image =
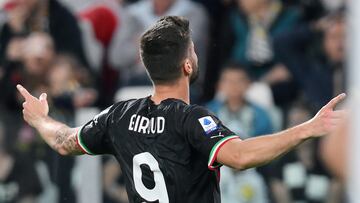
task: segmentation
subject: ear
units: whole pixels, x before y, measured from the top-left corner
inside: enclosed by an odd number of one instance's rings
[[[185,59],[183,67],[184,74],[185,76],[189,76],[193,73],[193,69],[192,64],[190,60],[191,59],[186,58],[188,59]]]

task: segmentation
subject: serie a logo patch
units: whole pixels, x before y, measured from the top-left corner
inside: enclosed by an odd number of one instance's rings
[[[197,120],[200,122],[200,123],[206,134],[208,134],[218,129],[218,127],[216,123],[212,117],[210,116],[207,116],[203,117]]]

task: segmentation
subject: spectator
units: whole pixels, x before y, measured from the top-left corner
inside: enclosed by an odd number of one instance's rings
[[[26,75],[23,82],[34,92],[40,91],[45,88],[46,84],[47,84],[46,80],[48,72],[50,71],[50,67],[56,55],[55,50],[55,46],[52,38],[48,34],[44,33],[32,33],[24,42],[22,54],[22,61],[25,69]]]
[[[93,89],[79,88],[83,85],[88,87],[91,86],[92,80],[90,73],[78,63],[76,60],[69,56],[57,56],[53,42],[49,35],[42,33],[32,33],[30,36],[24,39],[19,39],[19,52],[14,52],[20,56],[16,56],[16,61],[11,63],[19,65],[15,66],[10,66],[6,68],[7,71],[2,81],[4,85],[4,92],[8,92],[7,97],[5,97],[9,104],[19,103],[16,91],[12,91],[18,83],[25,83],[31,91],[36,93],[45,89],[50,88],[50,93],[57,99],[64,99],[62,96],[66,94],[71,95],[70,100],[70,104],[67,106],[63,103],[67,109],[74,110],[74,108],[87,106],[93,103],[97,93]],[[76,94],[71,92],[76,90]]]
[[[20,102],[15,87],[17,83],[24,83],[28,86],[30,90],[35,92],[43,90],[46,83],[46,74],[55,56],[54,44],[50,36],[44,33],[34,33],[27,37],[17,38],[12,40],[7,53],[8,63],[5,64],[4,69],[5,72],[3,77],[0,81],[2,84],[0,87],[3,94],[2,103],[9,109],[18,109],[20,106]]]
[[[284,156],[273,165],[271,185],[272,193],[274,196],[275,202],[282,203],[298,202],[319,203],[333,203],[342,202],[341,185],[332,177],[328,173],[320,161],[318,151],[318,143],[315,141],[307,141],[297,148],[294,152]],[[289,115],[289,127],[293,126],[306,120],[311,118],[311,113],[305,106],[297,104],[291,109]]]
[[[8,6],[6,12],[9,16],[7,21],[0,31],[0,64],[2,64],[6,61],[5,54],[8,47],[14,37],[21,35],[27,35],[35,31],[48,32],[54,41],[55,47],[57,52],[64,52],[76,56],[85,66],[87,64],[83,50],[80,30],[76,20],[72,14],[56,0],[8,0],[13,6]]]
[[[55,57],[54,45],[52,40],[46,33],[34,33],[27,37],[21,37],[11,40],[7,54],[8,61],[4,65],[4,73],[2,78],[0,78],[0,91],[2,92],[2,96],[0,99],[0,107],[3,117],[5,117],[4,121],[7,128],[6,135],[9,135],[9,141],[12,145],[16,141],[19,130],[22,129],[22,117],[20,113],[21,105],[20,95],[16,91],[15,86],[20,83],[25,84],[30,87],[31,91],[35,92],[44,90],[46,84],[45,80],[48,67],[52,62],[54,55]]]
[[[208,103],[208,107],[220,118],[227,127],[244,139],[260,135],[268,134],[272,132],[272,125],[269,117],[266,111],[260,107],[246,100],[245,95],[251,84],[250,78],[246,70],[236,65],[231,65],[224,68],[220,76],[219,85],[219,92],[224,96],[223,101],[216,99]],[[221,182],[221,191],[222,201],[227,202],[243,202],[264,203],[268,202],[266,185],[264,180],[257,170],[253,169],[249,170],[246,172],[236,172],[229,168],[223,167],[221,170],[222,177]],[[266,172],[265,168],[260,172],[264,173]]]
[[[284,105],[293,99],[294,92],[291,76],[285,67],[281,64],[277,62],[278,53],[273,49],[273,39],[280,34],[286,31],[293,29],[299,22],[301,18],[300,12],[295,8],[286,7],[278,0],[237,0],[237,6],[230,11],[224,21],[222,31],[223,35],[221,37],[218,57],[219,55],[220,64],[223,64],[230,60],[250,67],[250,74],[257,80],[261,80],[267,83],[271,86],[276,104]]]
[[[344,91],[345,87],[344,60],[344,47],[345,29],[344,20],[341,14],[333,14],[322,19],[313,24],[305,24],[289,32],[284,33],[278,36],[275,43],[276,49],[280,56],[279,59],[290,71],[293,76],[296,83],[301,89],[304,94],[306,100],[314,111],[318,109],[328,101],[334,95]]]
[[[35,203],[37,198],[42,190],[39,178],[34,165],[29,158],[17,153],[13,152],[6,143],[4,132],[5,132],[3,124],[1,122],[0,127],[0,192],[0,202],[5,203],[13,203],[18,202]]]
[[[209,102],[207,106],[231,129],[236,133],[242,136],[243,139],[255,136],[272,133],[272,126],[270,118],[265,109],[261,108],[261,107],[246,100],[245,95],[251,84],[251,80],[245,68],[240,67],[237,65],[231,65],[223,68],[218,85],[220,94],[224,97],[222,102],[221,99],[215,99]]]
[[[95,90],[91,88],[91,78],[89,74],[85,68],[81,67],[77,61],[73,58],[68,56],[60,56],[62,55],[56,57],[50,68],[47,79],[49,84],[49,92],[53,101],[54,107],[63,111],[67,111],[72,114],[74,114],[75,109],[92,105],[96,101],[97,94]]]
[[[259,78],[269,71],[274,64],[276,54],[273,49],[272,44],[273,38],[285,31],[290,30],[298,24],[301,17],[299,11],[294,8],[290,8],[284,7],[281,1],[275,0],[237,0],[238,8],[235,8],[230,12],[223,29],[224,36],[223,40],[224,44],[221,50],[222,61],[226,62],[229,59],[251,67],[251,73],[258,78]]]

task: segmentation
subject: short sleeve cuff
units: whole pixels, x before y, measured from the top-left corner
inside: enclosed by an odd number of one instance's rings
[[[233,139],[239,139],[239,136],[233,135],[231,136],[225,137],[218,141],[213,147],[210,153],[208,164],[208,168],[211,170],[214,170],[222,166],[222,164],[216,163],[216,161],[217,155],[221,147],[227,142]]]
[[[94,153],[90,150],[89,149],[85,144],[81,136],[82,129],[85,127],[83,125],[78,131],[76,137],[77,144],[80,148],[83,153],[90,155],[97,155]]]

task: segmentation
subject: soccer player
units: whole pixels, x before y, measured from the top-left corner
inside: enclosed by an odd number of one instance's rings
[[[173,202],[220,202],[219,185],[219,166],[224,165],[241,170],[265,164],[287,152],[307,139],[329,134],[343,116],[343,111],[334,111],[335,105],[344,98],[344,94],[337,96],[321,109],[314,118],[296,127],[271,135],[242,140],[222,124],[220,120],[205,108],[195,105],[190,105],[189,94],[190,84],[195,80],[199,70],[197,64],[197,60],[190,34],[188,21],[179,17],[169,16],[161,19],[141,36],[141,58],[154,85],[154,94],[144,98],[118,102],[105,110],[87,123],[80,127],[72,128],[54,120],[48,116],[49,109],[45,92],[37,99],[19,84],[17,88],[25,99],[23,113],[25,121],[38,130],[43,139],[55,150],[62,155],[101,154],[111,154],[116,157],[125,176],[127,191],[130,202],[158,202],[162,203]]]

